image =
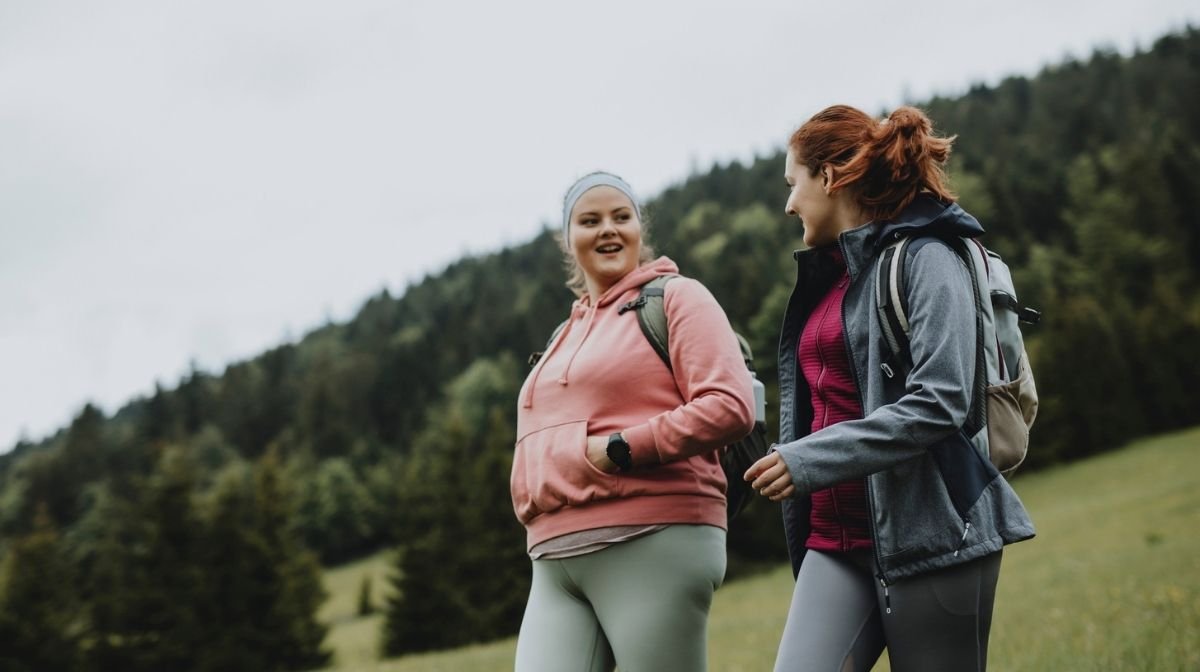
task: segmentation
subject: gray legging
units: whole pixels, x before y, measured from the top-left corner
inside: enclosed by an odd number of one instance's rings
[[[849,554],[810,551],[805,555],[797,580],[774,671],[852,672],[870,670],[886,646],[892,671],[985,671],[988,639],[1001,555],[1000,551],[969,562],[896,582],[888,587],[888,598],[873,573],[870,552]],[[889,602],[892,613],[884,613]]]
[[[608,672],[617,664],[622,672],[701,672],[707,669],[706,623],[714,592],[722,582],[726,567],[725,532],[717,527],[698,525],[672,525],[663,530],[584,555],[556,560],[533,560],[532,586],[517,645],[515,672]]]

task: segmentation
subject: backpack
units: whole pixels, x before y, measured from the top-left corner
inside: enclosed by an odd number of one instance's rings
[[[755,427],[747,436],[725,447],[721,452],[720,461],[727,483],[727,514],[730,521],[752,500],[752,487],[742,477],[752,464],[765,455],[769,447],[767,436],[765,412],[765,387],[757,378],[750,346],[742,335],[734,332],[750,377],[755,397]],[[644,335],[669,370],[672,369],[668,348],[669,332],[664,303],[666,283],[679,275],[661,275],[643,285],[637,298],[622,305],[618,310],[619,315],[636,310],[639,325]],[[556,328],[547,342],[547,348],[566,326],[566,320]],[[535,366],[543,352],[532,353],[529,359],[530,366]]]
[[[903,281],[909,243],[918,247],[930,241],[942,240],[965,262],[975,289],[977,348],[974,385],[971,407],[962,431],[979,446],[982,429],[986,429],[988,457],[999,472],[1008,478],[1024,460],[1028,451],[1029,433],[1037,413],[1038,395],[1018,323],[1037,324],[1041,317],[1040,312],[1018,303],[1009,268],[999,256],[972,238],[946,237],[901,238],[890,244],[879,256],[876,281],[876,306],[884,335],[894,363],[910,363],[908,352],[909,327]],[[886,360],[883,366],[885,374],[892,378],[894,372]]]

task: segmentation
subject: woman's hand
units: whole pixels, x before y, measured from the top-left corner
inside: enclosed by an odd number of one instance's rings
[[[771,452],[753,464],[744,474],[744,480],[751,482],[751,487],[762,495],[776,502],[781,501],[794,495],[796,491],[791,475],[784,461],[778,452]]]
[[[602,471],[610,474],[618,472],[618,466],[608,457],[607,450],[609,438],[606,436],[587,436],[587,458],[592,464]]]

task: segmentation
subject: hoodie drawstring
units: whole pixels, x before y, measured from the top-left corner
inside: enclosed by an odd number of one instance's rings
[[[608,308],[616,299],[632,289],[641,286],[655,277],[666,274],[678,274],[678,267],[667,257],[660,257],[654,261],[643,265],[628,274],[594,301],[585,296],[574,304],[569,321],[557,338],[549,346],[530,374],[521,407],[528,409],[533,406],[533,394],[544,365],[565,341],[580,313],[581,309],[588,312],[584,333],[574,351],[568,359],[561,375],[557,381],[561,386],[567,386],[569,379],[569,373],[575,360],[591,333],[598,313]]]
[[[574,311],[570,320],[556,339],[540,360],[532,373],[523,402],[524,408],[532,408],[533,398],[533,393],[545,363],[566,339],[577,319]],[[584,333],[574,351],[570,356],[564,369],[557,381],[562,386],[568,385],[568,377],[570,369],[576,357],[582,348],[591,330],[597,310],[593,309],[587,309],[587,320]]]
[[[533,393],[545,363],[549,360],[551,355],[556,351],[561,343],[564,342],[576,320],[573,312],[571,318],[568,320],[566,325],[540,359],[531,373],[531,376],[527,386],[525,396],[522,404],[524,408],[532,408],[533,397]]]
[[[581,350],[589,335],[593,324],[595,316],[598,311],[595,307],[588,310],[587,321],[585,325],[584,333],[577,346],[569,358],[561,376],[557,382],[564,386],[568,384],[568,377],[570,369],[576,357]]]

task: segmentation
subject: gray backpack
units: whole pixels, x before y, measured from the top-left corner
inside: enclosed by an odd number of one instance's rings
[[[909,327],[903,282],[908,246],[914,245],[912,252],[931,241],[942,241],[957,253],[967,267],[975,288],[976,310],[977,356],[972,404],[963,431],[987,456],[1000,473],[1007,477],[1024,461],[1029,446],[1029,432],[1037,413],[1038,397],[1019,323],[1036,324],[1041,316],[1039,312],[1018,303],[1009,268],[999,256],[974,239],[954,237],[903,237],[889,245],[879,256],[876,283],[876,305],[883,332],[894,362],[905,369],[911,361],[908,353]],[[886,361],[883,372],[890,377],[896,373]]]

